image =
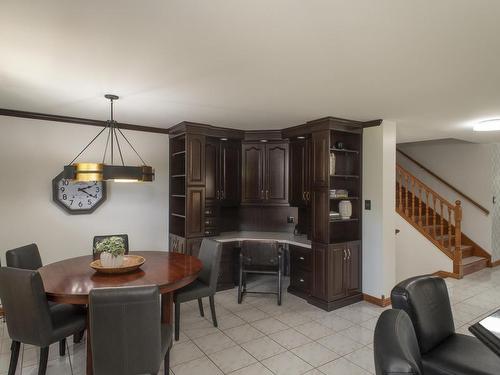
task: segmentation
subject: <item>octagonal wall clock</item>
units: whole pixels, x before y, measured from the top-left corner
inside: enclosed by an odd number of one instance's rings
[[[52,180],[52,195],[54,202],[70,214],[90,214],[100,206],[106,199],[106,184],[104,181],[80,182],[70,180],[64,178],[63,172],[62,172]]]

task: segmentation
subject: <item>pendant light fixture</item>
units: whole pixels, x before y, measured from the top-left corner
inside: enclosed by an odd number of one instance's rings
[[[140,182],[153,181],[155,173],[153,168],[147,165],[139,154],[118,126],[113,116],[113,101],[119,99],[117,95],[106,94],[105,98],[110,100],[110,110],[111,116],[106,125],[83,149],[68,165],[64,166],[64,178],[76,181],[104,181],[127,182]],[[107,131],[107,137],[105,149],[101,163],[91,162],[75,162],[104,131]],[[125,164],[119,139],[119,134],[135,153],[143,164],[139,166],[130,166]],[[115,164],[115,145],[118,152],[121,164]],[[110,165],[106,163],[109,148]]]

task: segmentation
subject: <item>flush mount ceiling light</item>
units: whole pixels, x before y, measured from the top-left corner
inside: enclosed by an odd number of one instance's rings
[[[500,119],[491,119],[489,120],[481,121],[474,125],[473,130],[476,131],[496,131],[500,130]]]
[[[108,94],[104,97],[110,100],[110,110],[111,116],[106,125],[83,149],[68,165],[64,166],[64,178],[79,181],[104,181],[127,182],[145,182],[154,180],[154,169],[146,164],[142,158],[118,126],[113,116],[113,101],[120,98],[115,95]],[[75,162],[92,144],[107,129],[107,139],[102,161],[101,163],[89,162]],[[119,138],[119,134],[135,153],[141,161],[142,165],[138,166],[125,165]],[[115,143],[119,154],[121,164],[114,164],[115,154]],[[106,158],[108,154],[108,147],[110,151],[109,156],[110,164],[106,164]]]

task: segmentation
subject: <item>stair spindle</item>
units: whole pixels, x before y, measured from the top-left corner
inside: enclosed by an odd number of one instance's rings
[[[409,181],[409,176],[405,176],[406,185],[405,196],[405,213],[407,216],[409,215],[408,208],[409,207],[408,200]]]
[[[403,212],[403,203],[402,196],[403,186],[402,177],[402,173],[400,170],[399,175],[399,211],[402,212]]]
[[[441,240],[441,244],[444,248],[444,236],[443,238],[444,230],[443,213],[443,203],[440,199],[440,230]]]
[[[452,253],[452,245],[451,247],[452,240],[451,242],[452,236],[452,226],[451,209],[448,205],[448,235],[447,233],[448,241],[448,248]],[[444,239],[444,234],[443,237]]]
[[[461,227],[462,215],[461,200],[456,200],[454,209],[455,225],[455,249],[453,262],[454,264],[454,272],[457,272],[461,278],[463,275],[462,259],[461,238]]]
[[[435,236],[437,231],[436,224],[436,197],[437,196],[433,195],[433,217],[432,236],[436,237]]]
[[[426,228],[429,224],[429,192],[430,191],[426,190],[426,200],[425,215],[426,219],[425,220],[426,224]]]
[[[418,199],[418,211],[419,209],[418,216],[418,223],[421,227],[422,225],[422,188],[423,187],[419,186],[418,191],[419,192]]]

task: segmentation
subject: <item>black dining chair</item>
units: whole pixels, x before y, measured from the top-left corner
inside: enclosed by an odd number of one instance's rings
[[[89,325],[92,348],[92,362],[95,375],[118,375],[157,374],[160,368],[162,360],[164,361],[164,374],[169,375],[169,352],[172,345],[172,329],[170,325],[161,323],[161,310],[159,290],[157,286],[141,286],[137,287],[103,288],[91,290],[89,297]]]
[[[179,340],[180,324],[180,304],[197,299],[201,316],[204,316],[202,297],[209,297],[209,301],[214,328],[218,326],[216,315],[214,298],[216,291],[219,272],[222,247],[221,243],[204,237],[202,242],[198,256],[202,263],[203,267],[199,274],[198,278],[190,284],[178,290],[174,293],[175,313],[175,341]]]
[[[0,295],[5,313],[8,332],[10,337],[13,341],[11,348],[11,356],[8,375],[15,375],[21,343],[41,347],[38,375],[44,375],[46,371],[50,345],[59,341],[60,356],[65,356],[66,337],[85,331],[86,317],[84,311],[76,306],[64,304],[59,304],[49,307],[41,277],[37,271],[6,267],[0,267]]]
[[[6,254],[7,267],[17,268],[21,269],[30,270],[37,270],[43,266],[41,258],[38,247],[35,243],[23,246],[13,249],[7,251]],[[73,340],[74,343],[79,343],[83,337],[85,331],[82,331],[74,335]],[[59,304],[49,301],[49,308],[51,309]],[[65,343],[61,342],[61,352],[65,351]]]
[[[476,337],[456,333],[450,301],[445,281],[440,277],[429,275],[424,275],[410,278],[401,282],[395,286],[391,292],[391,300],[393,308],[400,309],[406,312],[412,322],[416,335],[422,359],[424,374],[455,374],[496,375],[500,374],[500,358],[484,345]]]
[[[244,241],[241,248],[239,260],[239,273],[238,296],[238,303],[241,304],[245,294],[249,293],[266,294],[276,294],[278,306],[282,303],[282,283],[284,265],[283,250],[279,243],[274,241],[268,242]],[[273,275],[277,275],[277,287],[276,292],[247,290],[247,274]]]
[[[128,235],[126,234],[116,234],[114,235],[102,235],[94,236],[92,250],[93,248],[93,257],[95,260],[98,256],[98,255],[95,250],[98,243],[107,238],[114,237],[119,237],[123,239],[125,246],[125,254],[129,254],[129,244]]]

